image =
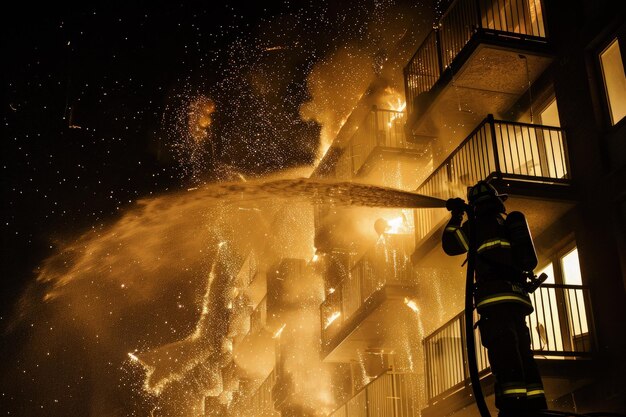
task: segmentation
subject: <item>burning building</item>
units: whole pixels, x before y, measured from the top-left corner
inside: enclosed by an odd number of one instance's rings
[[[528,319],[533,349],[543,377],[550,408],[580,412],[601,409],[624,412],[626,331],[620,321],[625,317],[626,237],[625,131],[626,102],[624,5],[608,1],[584,1],[562,7],[555,2],[459,0],[452,2],[403,68],[406,107],[395,99],[383,102],[391,87],[379,81],[370,85],[311,176],[401,188],[443,199],[465,196],[467,187],[484,178],[509,195],[508,211],[521,210],[528,217],[539,257],[540,267],[550,278],[533,296],[534,312]],[[391,210],[362,212],[322,204],[314,209],[314,256],[309,259],[279,259],[261,274],[245,262],[241,274],[255,277],[246,283],[252,306],[247,337],[235,341],[235,360],[256,362],[258,372],[241,382],[229,409],[233,415],[411,416],[478,415],[469,384],[462,310],[464,293],[462,260],[445,257],[439,243],[448,215],[444,209]],[[304,344],[319,354],[308,368],[293,358],[289,367],[284,347]],[[485,350],[478,348],[478,363],[489,403],[493,410],[492,379]],[[289,314],[315,318],[316,332],[304,326],[284,342],[285,322],[300,323]],[[310,274],[322,276],[319,286],[285,298],[290,282],[313,280]],[[321,390],[305,382],[322,376],[330,382]],[[297,314],[288,301],[301,296],[306,307]],[[214,399],[207,399],[207,416],[213,409]],[[308,308],[318,301],[319,309]]]

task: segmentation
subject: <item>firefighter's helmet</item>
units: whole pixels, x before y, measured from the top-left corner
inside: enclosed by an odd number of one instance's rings
[[[508,194],[499,194],[496,189],[492,185],[485,181],[479,181],[477,184],[469,188],[467,197],[469,204],[474,206],[491,201],[496,198],[503,202],[508,198]]]

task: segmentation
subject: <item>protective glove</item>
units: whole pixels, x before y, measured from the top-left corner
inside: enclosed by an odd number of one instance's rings
[[[466,204],[464,200],[460,198],[456,197],[458,198],[452,198],[447,200],[446,203],[446,209],[452,212],[452,215],[455,216],[462,215],[466,206]]]

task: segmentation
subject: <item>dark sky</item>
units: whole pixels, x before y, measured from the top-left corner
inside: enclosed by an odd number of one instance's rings
[[[330,10],[322,1],[313,5],[274,1],[212,5],[208,2],[120,2],[104,6],[80,2],[71,5],[14,3],[12,12],[5,15],[2,34],[5,95],[3,101],[2,170],[2,255],[3,301],[13,299],[21,288],[26,270],[55,248],[50,239],[62,238],[64,233],[96,224],[137,198],[174,187],[185,186],[190,177],[170,147],[178,130],[176,113],[195,95],[202,94],[217,102],[219,111],[215,116],[220,128],[217,154],[223,164],[235,164],[240,171],[261,173],[312,161],[319,127],[299,121],[298,106],[306,97],[305,78],[310,67],[340,35],[345,36],[336,16],[348,10]],[[288,91],[289,99],[268,113],[268,103],[255,102],[249,83],[249,72],[259,70],[290,72],[280,87]],[[231,135],[247,135],[256,130],[266,136],[305,136],[310,146],[287,150],[280,140],[270,140],[274,147],[242,162],[251,144],[242,147],[228,142]],[[299,44],[288,52],[262,53],[265,47]],[[321,9],[331,18],[314,21],[302,18],[310,15]],[[267,111],[261,117],[258,109]]]
[[[2,122],[2,208],[0,216],[2,235],[0,322],[3,332],[12,315],[18,298],[37,275],[38,266],[81,232],[111,223],[136,200],[236,175],[258,175],[313,163],[319,143],[320,125],[300,118],[300,105],[310,99],[306,81],[316,63],[343,45],[356,42],[372,52],[371,44],[382,40],[367,27],[385,10],[397,6],[419,9],[417,2],[355,1],[275,2],[101,2],[13,2],[2,18],[3,77]],[[215,108],[208,140],[190,151],[187,118],[190,106],[197,99],[212,100]],[[13,410],[12,415],[32,415],[36,394],[44,388],[23,378],[9,388],[3,387],[1,409]],[[3,375],[17,371],[12,361],[17,359],[29,332],[2,333]],[[68,367],[67,378],[85,373]],[[110,415],[131,414],[118,410]],[[58,415],[68,415],[65,408]]]

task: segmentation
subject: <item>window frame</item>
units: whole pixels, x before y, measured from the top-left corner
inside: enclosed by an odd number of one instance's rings
[[[553,264],[554,284],[559,285],[565,285],[562,264],[562,259],[574,249],[578,248],[575,240],[572,240],[567,243],[547,256],[546,257],[544,262],[539,264],[535,270],[539,271],[542,270],[550,264]],[[586,286],[584,275],[581,270],[582,281],[582,285]],[[579,257],[579,263],[580,261],[580,255]]]
[[[626,115],[614,124],[609,99],[608,92],[606,86],[604,71],[601,58],[602,53],[606,51],[613,42],[617,40],[622,60],[622,66],[626,75],[626,37],[622,35],[621,31],[613,31],[610,35],[606,37],[604,41],[595,48],[593,52],[594,64],[597,76],[597,91],[600,96],[603,124],[610,130],[616,130],[626,125]]]

